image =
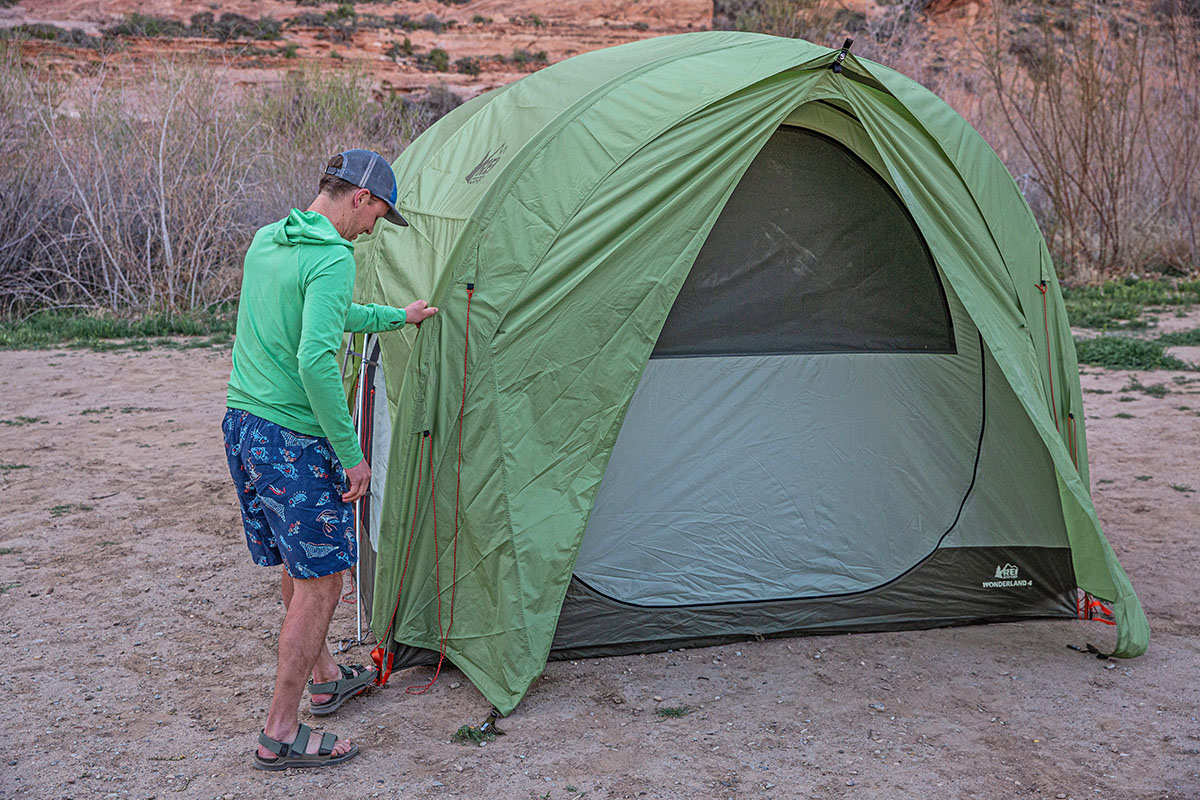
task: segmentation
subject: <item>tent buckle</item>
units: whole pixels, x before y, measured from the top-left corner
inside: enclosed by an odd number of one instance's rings
[[[846,58],[853,43],[853,39],[847,38],[844,43],[834,62],[831,66],[832,71],[836,74],[842,73],[842,65]]]

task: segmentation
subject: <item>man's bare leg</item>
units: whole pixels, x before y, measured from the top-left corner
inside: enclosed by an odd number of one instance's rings
[[[323,638],[321,648],[311,674],[314,684],[341,679],[342,675],[328,648],[327,642]],[[294,590],[294,581],[286,569],[281,569],[281,593],[285,609],[290,608]],[[312,694],[311,698],[313,703],[318,704],[328,702],[333,696],[328,694]],[[339,583],[339,600],[341,588]],[[339,579],[342,573],[338,573]]]
[[[284,742],[294,741],[298,728],[298,706],[308,677],[322,652],[328,654],[325,644],[328,627],[341,593],[343,578],[340,572],[330,576],[293,581],[285,619],[279,637],[277,673],[273,697],[264,731],[269,738]],[[331,755],[342,755],[351,749],[351,741],[339,738]],[[319,750],[321,736],[310,736],[307,752],[315,753]],[[269,761],[276,755],[260,745],[258,754]]]

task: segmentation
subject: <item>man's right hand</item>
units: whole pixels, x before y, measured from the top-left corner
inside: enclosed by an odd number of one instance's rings
[[[348,489],[342,496],[343,502],[353,502],[364,496],[369,488],[371,476],[371,471],[365,458],[359,464],[345,471]]]
[[[438,308],[429,306],[426,300],[417,300],[405,307],[406,319],[406,323],[418,325],[426,319],[432,316],[438,312]]]

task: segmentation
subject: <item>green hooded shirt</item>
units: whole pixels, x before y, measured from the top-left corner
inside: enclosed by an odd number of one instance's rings
[[[361,305],[350,302],[356,273],[352,243],[342,238],[330,221],[319,212],[292,210],[288,217],[257,230],[245,259],[227,404],[302,434],[327,437],[344,468],[354,468],[364,457],[349,413],[337,359],[344,332],[371,333],[400,328],[405,322],[405,310],[375,304]]]

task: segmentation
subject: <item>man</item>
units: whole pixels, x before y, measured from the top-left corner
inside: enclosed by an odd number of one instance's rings
[[[244,528],[252,557],[260,566],[284,565],[281,588],[286,613],[279,637],[277,671],[272,701],[253,764],[267,770],[334,765],[357,756],[358,746],[331,733],[316,735],[298,720],[298,706],[309,675],[310,709],[316,716],[334,712],[344,701],[364,691],[375,673],[361,666],[337,666],[326,645],[328,626],[341,594],[344,572],[358,559],[350,505],[368,490],[370,475],[350,417],[336,360],[344,332],[382,332],[421,322],[438,311],[421,299],[402,309],[351,303],[355,272],[352,240],[361,233],[371,233],[380,218],[407,226],[395,207],[398,187],[389,164],[377,153],[355,149],[331,158],[320,181],[318,195],[306,211],[293,210],[285,219],[258,230],[246,256],[223,430],[231,474],[239,493]]]

